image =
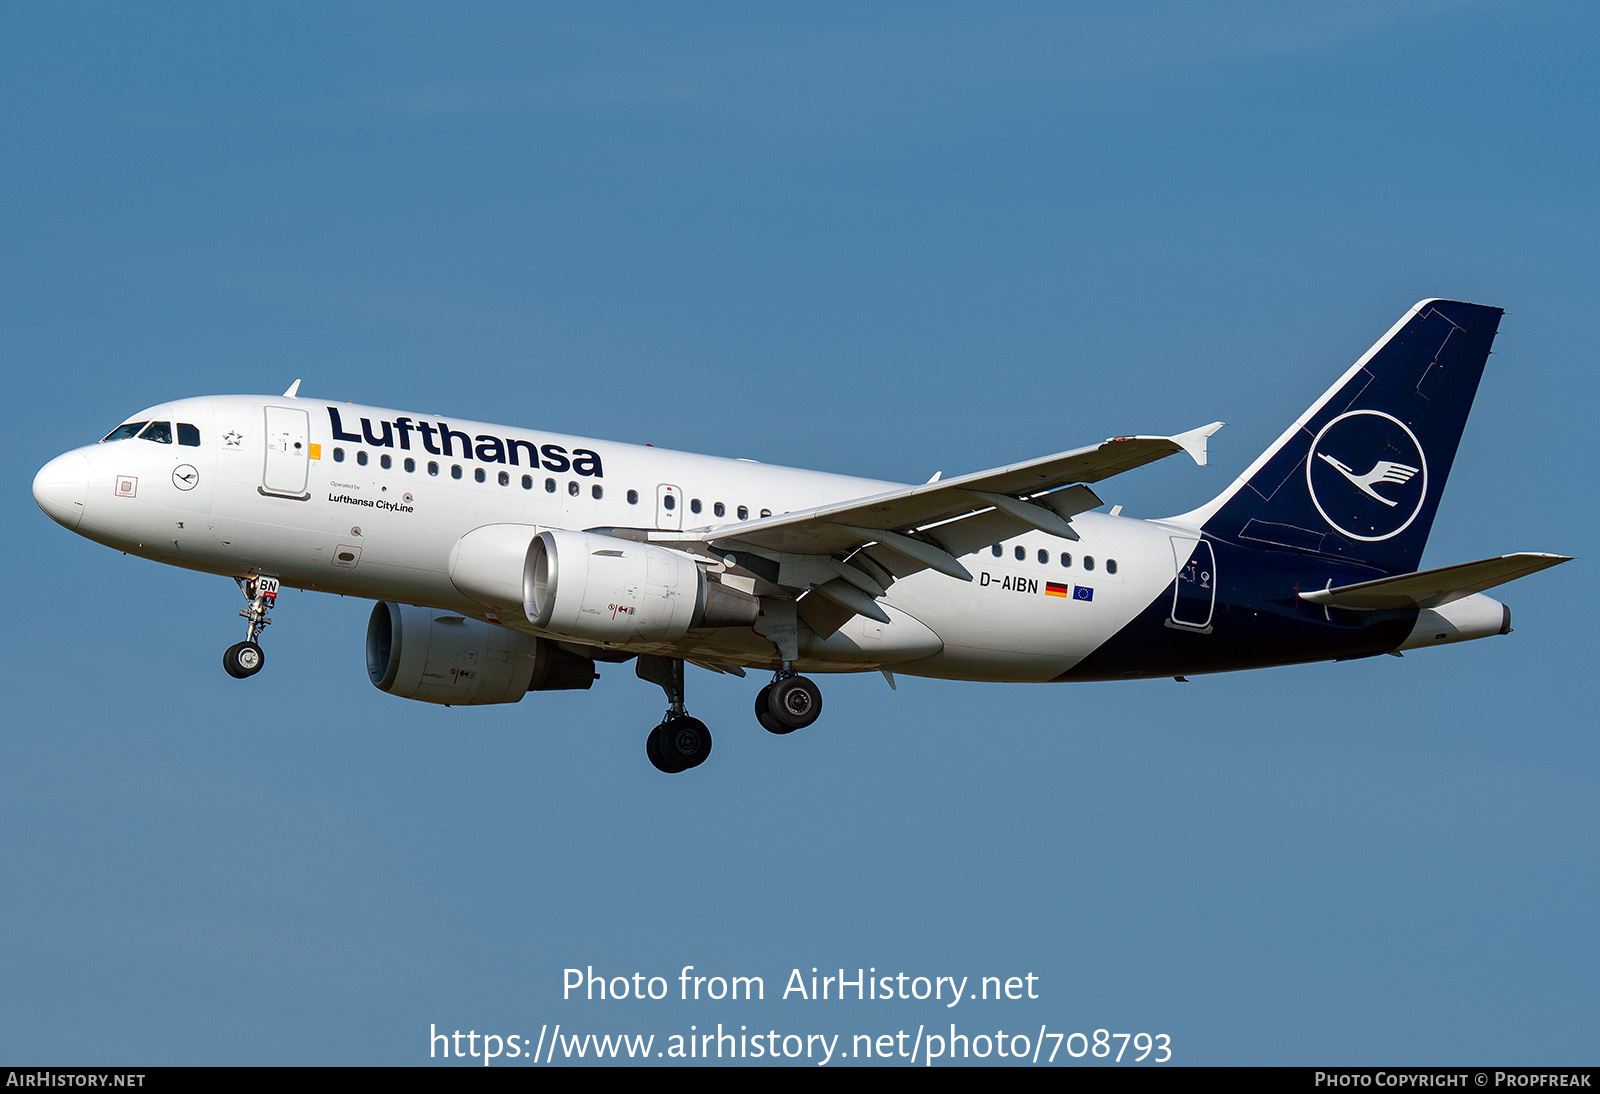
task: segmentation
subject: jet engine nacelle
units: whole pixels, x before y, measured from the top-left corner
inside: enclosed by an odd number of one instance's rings
[[[538,628],[593,643],[617,643],[638,639],[677,638],[692,628],[748,626],[759,613],[759,599],[711,580],[692,556],[666,548],[591,532],[542,531],[529,547],[523,603],[527,619]]]
[[[554,642],[452,613],[380,601],[371,613],[366,639],[366,659],[370,679],[379,689],[404,698],[449,705],[475,705],[516,702],[529,691],[589,689],[595,678],[594,661],[562,649]]]
[[[461,538],[451,552],[447,568],[452,582],[461,593],[503,616],[519,610],[534,627],[592,645],[682,637],[689,629],[750,625],[759,615],[759,598],[712,580],[691,555],[668,548],[596,532],[543,530],[528,525],[504,524],[479,527]]]

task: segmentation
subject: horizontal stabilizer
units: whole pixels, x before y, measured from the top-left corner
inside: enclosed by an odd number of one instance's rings
[[[1397,610],[1434,608],[1570,560],[1570,556],[1539,553],[1517,553],[1408,574],[1374,580],[1325,590],[1299,593],[1300,598],[1321,606],[1353,610]]]

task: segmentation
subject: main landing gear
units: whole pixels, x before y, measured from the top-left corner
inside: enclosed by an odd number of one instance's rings
[[[637,658],[636,674],[641,678],[661,686],[670,704],[661,722],[648,735],[646,743],[647,756],[657,769],[666,773],[678,773],[700,765],[709,756],[712,745],[711,733],[704,723],[688,714],[684,705],[684,662],[680,659],[666,658],[654,655],[641,655]]]
[[[238,613],[248,621],[246,640],[231,646],[223,654],[223,666],[230,676],[241,679],[249,677],[260,671],[264,664],[264,652],[256,640],[271,620],[267,615],[275,602],[279,587],[278,578],[260,575],[252,578],[235,578],[249,605]]]
[[[821,713],[822,695],[816,684],[795,672],[793,662],[799,658],[799,631],[796,607],[793,601],[764,600],[761,614],[754,629],[774,645],[778,655],[780,667],[769,684],[761,689],[755,700],[755,715],[761,726],[774,734],[786,734],[812,725]]]
[[[774,676],[773,681],[758,692],[755,702],[755,714],[758,721],[766,730],[775,734],[787,734],[809,726],[820,716],[822,705],[821,689],[808,678],[798,675],[787,665]]]
[[[643,653],[636,659],[636,673],[640,678],[661,686],[670,704],[662,720],[647,736],[646,753],[651,763],[663,773],[678,773],[700,765],[710,754],[712,743],[710,731],[702,721],[689,715],[684,707],[684,661]],[[814,682],[794,672],[791,661],[785,660],[771,682],[760,690],[755,701],[755,715],[761,726],[775,734],[786,734],[809,726],[817,720],[822,710],[822,692]]]

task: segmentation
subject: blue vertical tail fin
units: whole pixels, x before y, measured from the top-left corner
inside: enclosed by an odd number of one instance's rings
[[[1418,566],[1503,309],[1454,301],[1426,300],[1415,306],[1215,500],[1178,520],[1198,524],[1207,535],[1245,545],[1293,550],[1364,565],[1392,574],[1411,572]]]

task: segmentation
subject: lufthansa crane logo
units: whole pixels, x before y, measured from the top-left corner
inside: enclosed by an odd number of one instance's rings
[[[1406,530],[1421,511],[1427,488],[1427,460],[1414,433],[1396,418],[1379,410],[1357,410],[1340,415],[1324,426],[1313,441],[1306,460],[1306,477],[1310,497],[1319,514],[1332,528],[1352,539],[1368,542],[1387,540]]]
[[[1327,462],[1346,477],[1359,489],[1384,505],[1394,507],[1398,503],[1383,496],[1374,489],[1376,483],[1406,484],[1420,469],[1392,461],[1378,461],[1366,475],[1358,475],[1347,466],[1326,453],[1318,453],[1319,457]]]

